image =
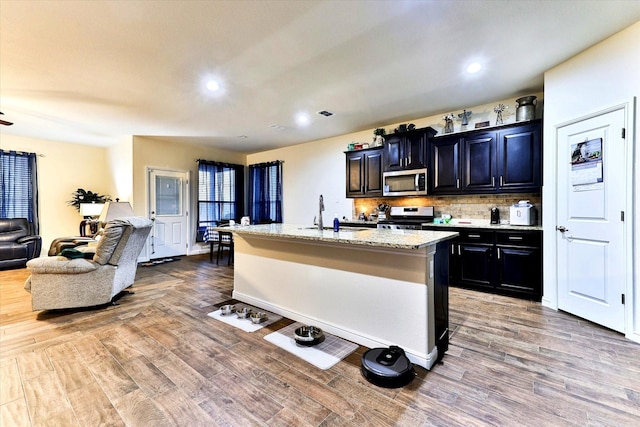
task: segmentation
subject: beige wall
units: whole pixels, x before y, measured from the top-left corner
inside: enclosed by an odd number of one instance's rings
[[[336,213],[341,218],[345,216],[350,219],[354,211],[354,200],[345,198],[345,154],[348,144],[352,142],[372,142],[373,129],[348,134],[289,147],[247,155],[248,164],[277,160],[284,160],[283,175],[283,193],[284,201],[283,212],[284,222],[310,225],[318,211],[318,198],[322,193],[325,204],[324,221],[327,225]],[[476,122],[489,121],[494,126],[496,117],[493,109],[499,102],[509,106],[503,114],[504,124],[515,122],[515,100],[520,96],[482,105],[463,108],[473,112],[466,130],[473,130]],[[442,116],[451,111],[445,111],[436,115],[405,122],[414,123],[418,128],[430,126],[442,133],[443,125]],[[464,211],[468,218],[483,218],[482,213],[484,208],[488,209],[495,200],[484,200],[479,196],[475,203],[481,207],[475,209],[476,215],[469,211]],[[537,95],[538,100],[537,116],[541,116],[543,109],[543,93],[524,93],[519,96]],[[389,134],[397,127],[398,123],[383,126]],[[454,131],[459,132],[461,127],[459,121],[454,121]],[[462,107],[455,114],[462,112]],[[513,200],[520,200],[514,195]]]
[[[190,180],[190,204],[189,211],[190,229],[195,230],[194,222],[197,217],[197,165],[196,160],[200,159],[245,165],[246,161],[246,154],[227,151],[214,148],[184,143],[175,143],[156,137],[149,137],[133,136],[132,158],[133,196],[131,201],[136,215],[149,217],[148,201],[149,189],[147,175],[149,168],[184,172],[189,172]],[[197,253],[203,250],[195,241],[195,231],[190,234],[188,253]]]
[[[52,240],[57,237],[79,235],[79,224],[82,218],[78,212],[66,202],[72,198],[72,193],[80,188],[103,194],[114,195],[115,187],[108,167],[107,152],[105,148],[92,146],[66,143],[7,135],[3,134],[1,138],[2,149],[37,153],[44,157],[38,157],[38,169],[40,220],[40,233],[43,239],[43,255],[45,255]]]
[[[192,183],[190,187],[190,211],[195,213],[197,172],[196,158],[240,164],[245,164],[246,154],[226,151],[208,147],[170,143],[159,138],[143,137],[126,137],[110,147],[101,147],[27,138],[3,134],[0,141],[2,149],[37,153],[45,157],[38,157],[38,168],[41,235],[43,239],[43,256],[47,252],[52,240],[62,236],[75,236],[79,234],[79,224],[82,218],[77,211],[66,203],[78,187],[130,202],[137,215],[148,216],[147,201],[148,191],[146,173],[147,167],[190,172]],[[191,239],[189,252],[200,252],[200,247]]]
[[[119,198],[122,202],[127,201],[132,202],[133,190],[133,137],[124,137],[116,144],[107,148],[107,152],[108,170],[110,171],[113,181],[114,189],[112,193],[114,198]]]

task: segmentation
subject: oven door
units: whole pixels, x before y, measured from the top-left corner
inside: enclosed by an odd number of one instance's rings
[[[427,169],[418,169],[414,170],[410,170],[389,172],[384,172],[383,177],[383,196],[400,196],[423,195],[427,195]]]

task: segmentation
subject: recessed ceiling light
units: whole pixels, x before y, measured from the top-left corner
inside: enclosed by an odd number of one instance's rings
[[[477,62],[470,63],[467,67],[466,71],[471,74],[476,73],[482,68],[482,65],[481,64]]]
[[[299,113],[296,117],[296,123],[299,125],[306,125],[309,123],[310,119],[307,113]]]
[[[217,91],[220,89],[220,85],[218,81],[214,80],[208,80],[206,84],[207,89],[211,91]]]

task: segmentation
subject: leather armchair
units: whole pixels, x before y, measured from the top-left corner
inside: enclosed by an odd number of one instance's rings
[[[91,242],[95,243],[97,242],[93,237],[73,236],[67,237],[62,237],[54,239],[51,244],[48,252],[48,256],[53,256],[61,254],[62,250],[70,248],[75,248],[79,246],[87,245]]]
[[[91,259],[79,258],[70,259],[63,256],[40,257],[29,261],[26,265],[31,274],[25,283],[25,289],[32,294],[32,311],[96,306],[109,303],[119,294],[134,283],[137,266],[137,259],[143,248],[152,225],[149,219],[141,217],[128,217],[110,221],[106,225],[103,233],[95,248],[95,253]]]
[[[32,233],[33,226],[26,218],[16,218],[12,219],[0,219],[0,269],[17,268],[25,267],[27,261],[40,256],[41,246],[41,237]]]

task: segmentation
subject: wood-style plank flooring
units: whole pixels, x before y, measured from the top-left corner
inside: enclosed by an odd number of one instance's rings
[[[263,336],[290,323],[288,319],[249,334],[206,316],[231,297],[233,267],[211,264],[207,255],[189,257],[153,267],[139,267],[133,294],[122,297],[119,305],[87,310],[48,312],[31,312],[30,295],[21,287],[29,272],[25,269],[0,271],[0,426],[396,426],[640,426],[640,346],[611,331],[572,316],[542,307],[537,303],[457,289],[450,290],[451,344],[443,362],[429,371],[417,367],[418,377],[402,389],[384,389],[371,385],[360,375],[360,359],[365,347],[325,372],[316,368],[265,341]]]

